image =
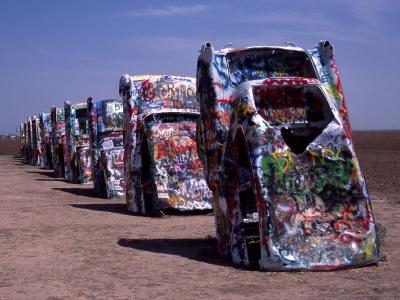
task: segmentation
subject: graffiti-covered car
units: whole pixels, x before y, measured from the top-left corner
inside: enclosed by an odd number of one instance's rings
[[[26,120],[25,122],[21,122],[20,128],[20,134],[21,140],[20,144],[21,152],[21,157],[26,161],[28,161],[28,124]]]
[[[126,194],[127,206],[130,211],[146,214],[162,214],[169,209],[184,211],[211,209],[212,195],[204,178],[204,169],[197,152],[196,138],[196,122],[199,116],[199,105],[196,99],[195,88],[195,82],[194,78],[160,75],[136,76],[122,75],[119,90],[123,99],[124,109],[126,184]]]
[[[87,103],[89,118],[90,150],[92,162],[92,171],[95,191],[100,194],[110,199],[119,199],[124,197],[124,158],[123,135],[123,110],[122,101],[113,99],[95,101],[89,96]]]
[[[32,129],[32,122],[31,117],[28,117],[26,123],[27,135],[27,144],[26,157],[26,161],[29,163],[31,163],[33,156],[33,148]]]
[[[52,165],[51,134],[52,136],[51,127],[51,114],[49,113],[40,113],[39,118],[39,126],[40,130],[41,142],[40,153],[41,157],[40,162],[41,160],[41,166],[47,169],[52,169]]]
[[[24,157],[25,145],[25,140],[24,123],[22,122],[20,122],[19,131],[19,138],[20,142],[19,155],[20,157]]]
[[[39,166],[40,164],[40,145],[41,143],[40,136],[39,119],[35,116],[31,116],[33,117],[28,117],[27,123],[28,125],[28,161],[30,164]]]
[[[274,47],[252,47],[241,49],[224,49],[216,52],[209,43],[204,44],[198,60],[197,81],[198,98],[201,106],[201,128],[200,143],[203,149],[208,181],[213,190],[218,246],[220,253],[231,255],[235,264],[256,265],[265,270],[303,269],[308,270],[327,270],[377,263],[379,254],[376,241],[376,233],[369,196],[354,149],[344,96],[334,58],[332,45],[326,41],[308,51],[294,46]]]
[[[65,140],[67,151],[65,164],[66,168],[65,178],[70,182],[85,184],[92,183],[90,148],[89,145],[88,117],[87,106],[86,102],[72,104],[67,100],[64,105],[65,117]]]
[[[65,177],[65,150],[64,152],[66,146],[65,141],[65,118],[64,109],[53,106],[51,109],[51,115],[52,137],[52,159],[53,169],[56,177]]]

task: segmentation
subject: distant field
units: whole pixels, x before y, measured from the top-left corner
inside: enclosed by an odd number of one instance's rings
[[[19,151],[19,145],[20,143],[18,139],[16,140],[7,139],[5,140],[0,140],[0,155],[2,155],[17,154]]]

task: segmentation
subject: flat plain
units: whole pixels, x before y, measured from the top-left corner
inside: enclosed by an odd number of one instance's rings
[[[176,215],[165,218],[152,218],[133,215],[127,212],[123,200],[115,201],[95,197],[90,186],[71,184],[52,176],[54,172],[25,164],[21,159],[11,155],[0,155],[0,299],[147,299],[151,298],[174,299],[395,299],[400,297],[400,131],[354,132],[354,139],[356,150],[369,188],[375,217],[382,239],[381,260],[378,266],[328,272],[266,272],[236,267],[226,258],[219,256],[216,250],[213,215]],[[0,153],[10,153],[9,145],[0,144]]]

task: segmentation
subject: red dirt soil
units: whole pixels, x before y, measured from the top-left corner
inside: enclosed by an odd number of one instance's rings
[[[115,201],[97,198],[93,195],[91,186],[69,184],[60,179],[53,178],[52,172],[24,164],[21,160],[10,156],[0,156],[0,299],[62,299],[66,298],[91,299],[146,299],[150,298],[181,299],[199,298],[204,299],[330,299],[369,299],[400,298],[400,223],[398,219],[400,214],[399,172],[400,168],[400,132],[365,132],[353,134],[362,169],[367,179],[376,220],[385,237],[381,252],[383,259],[378,266],[330,272],[264,272],[234,267],[230,260],[218,255],[216,249],[213,215],[183,216],[170,216],[164,219],[135,216],[127,212],[123,201]]]

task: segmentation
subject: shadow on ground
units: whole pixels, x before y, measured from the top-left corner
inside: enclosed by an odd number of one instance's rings
[[[128,211],[125,203],[107,203],[105,204],[71,204],[69,205],[75,208],[87,209],[90,210],[107,212],[116,213],[127,215],[134,215],[134,214]]]
[[[55,178],[54,176],[54,172],[51,170],[45,170],[41,171],[27,171],[27,173],[36,174],[37,174],[53,178]]]
[[[57,178],[54,177],[50,178],[36,178],[33,180],[38,181],[48,181],[46,182],[51,181],[66,181],[65,178]]]
[[[23,158],[14,156],[13,155],[12,160],[15,164],[16,165],[31,165]]]
[[[157,253],[162,253],[171,255],[175,255],[202,262],[212,264],[223,266],[228,266],[233,267],[227,257],[224,257],[218,254],[215,238],[207,237],[206,238],[184,239],[118,239],[118,246],[139,250]]]
[[[88,197],[94,198],[92,197],[98,198],[93,189],[91,188],[53,188],[53,190],[56,190],[72,194],[79,196],[83,196]]]

